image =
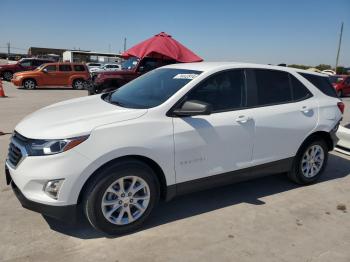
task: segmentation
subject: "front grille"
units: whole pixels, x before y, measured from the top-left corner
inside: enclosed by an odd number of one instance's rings
[[[12,166],[16,167],[19,162],[22,158],[23,157],[20,149],[12,142],[11,142],[9,146],[8,155],[8,160],[11,165],[12,163]]]
[[[25,149],[26,145],[29,141],[29,139],[21,135],[15,131],[11,139],[11,143],[10,143],[8,151],[7,162],[14,168],[15,168],[26,154],[26,150]]]

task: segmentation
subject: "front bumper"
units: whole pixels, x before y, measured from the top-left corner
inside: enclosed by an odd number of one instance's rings
[[[21,86],[22,82],[22,79],[20,79],[12,78],[11,81],[11,83],[15,85],[16,86]]]
[[[7,184],[11,184],[12,189],[18,199],[23,207],[32,211],[38,212],[49,217],[64,221],[71,223],[74,223],[78,221],[80,214],[78,207],[78,205],[56,206],[48,205],[32,201],[25,197],[17,186],[12,179],[8,168],[5,167],[6,178]]]

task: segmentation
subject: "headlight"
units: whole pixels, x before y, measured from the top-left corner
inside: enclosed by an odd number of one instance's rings
[[[59,153],[64,152],[68,150],[73,148],[86,140],[89,136],[88,134],[87,136],[83,136],[65,139],[55,140],[32,140],[29,145],[29,150],[28,155],[31,156],[37,156],[50,155]]]

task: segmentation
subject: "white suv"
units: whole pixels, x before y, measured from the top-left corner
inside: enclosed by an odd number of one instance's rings
[[[17,125],[10,144],[6,167],[7,180],[24,207],[71,222],[75,214],[84,213],[93,227],[109,234],[125,233],[140,226],[150,214],[160,199],[170,200],[177,195],[254,177],[284,172],[294,181],[300,184],[308,184],[316,181],[326,166],[328,151],[332,150],[336,140],[335,135],[344,107],[325,75],[283,67],[237,63],[201,63],[169,65],[152,71],[123,86],[115,92],[70,100],[46,107],[28,116]]]

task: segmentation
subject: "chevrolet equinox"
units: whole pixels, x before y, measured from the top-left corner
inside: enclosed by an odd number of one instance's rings
[[[326,166],[329,151],[333,149],[336,139],[335,134],[345,106],[337,96],[326,75],[284,67],[239,63],[211,63],[203,62],[171,65],[156,69],[132,81],[113,92],[69,100],[45,107],[27,116],[16,127],[11,140],[5,169],[7,181],[24,207],[50,216],[72,222],[83,213],[93,227],[109,234],[121,234],[132,231],[141,226],[150,215],[159,200],[169,200],[178,195],[251,178],[278,173],[286,173],[291,180],[302,185],[313,183],[320,177]]]

